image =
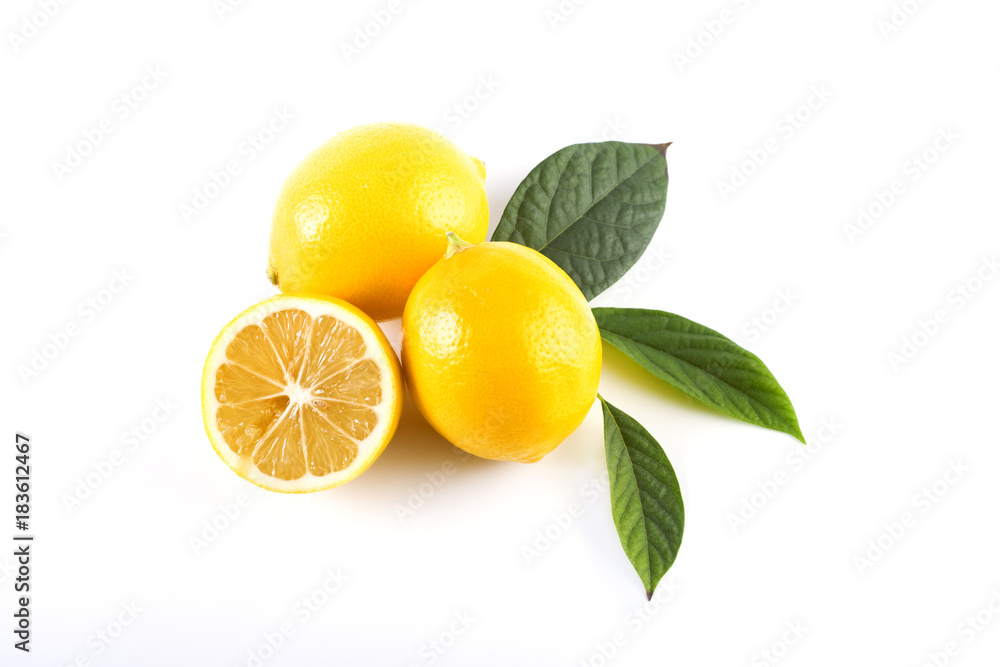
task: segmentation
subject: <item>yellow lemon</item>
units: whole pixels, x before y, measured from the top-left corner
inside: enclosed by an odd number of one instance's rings
[[[595,401],[601,369],[601,338],[587,301],[570,277],[544,255],[523,246],[507,242],[467,244],[451,235],[452,245],[448,253],[418,281],[407,302],[403,317],[403,369],[411,394],[425,418],[447,440],[466,451],[483,458],[535,462],[556,447],[579,426]]]
[[[448,139],[428,128],[402,123],[380,123],[356,127],[333,137],[302,161],[287,179],[276,202],[271,233],[268,276],[283,292],[324,294],[349,301],[378,321],[400,317],[407,297],[420,276],[441,257],[447,247],[446,233],[451,230],[473,241],[484,241],[489,221],[484,163],[464,153]]]
[[[351,480],[372,464],[392,437],[399,420],[402,404],[401,372],[395,355],[379,327],[356,307],[335,299],[294,296],[278,296],[253,306],[228,324],[213,343],[204,368],[202,387],[203,418],[210,441],[223,461],[243,478],[268,490],[295,493],[323,490]]]

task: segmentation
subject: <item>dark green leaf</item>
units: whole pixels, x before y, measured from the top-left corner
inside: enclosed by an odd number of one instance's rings
[[[594,308],[594,313],[604,341],[618,349],[662,380],[690,396],[729,415],[753,424],[787,433],[804,442],[794,409],[787,395],[761,360],[729,339],[713,330],[674,314],[653,310],[614,308]]]
[[[648,245],[664,213],[668,181],[665,154],[668,144],[656,145],[605,142],[573,145],[554,153],[537,166],[516,189],[491,240],[516,242],[542,252],[571,276],[589,301],[617,281],[638,259]]]
[[[621,543],[640,578],[650,600],[659,581],[675,561],[682,539],[684,524],[684,508],[679,485],[672,467],[664,451],[652,436],[635,420],[602,399],[607,467],[609,474],[612,514]]]

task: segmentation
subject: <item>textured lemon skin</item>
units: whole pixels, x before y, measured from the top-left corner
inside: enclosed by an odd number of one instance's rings
[[[534,462],[546,455],[577,429],[595,401],[601,371],[601,345],[599,331],[587,301],[573,281],[558,266],[538,252],[516,244],[502,242],[474,245],[437,262],[418,282],[407,301],[403,317],[402,356],[404,375],[417,407],[433,427],[452,444],[472,454],[489,459]]]
[[[409,292],[421,275],[443,255],[447,247],[446,232],[453,231],[471,242],[482,242],[486,236],[489,219],[484,163],[466,154],[441,134],[420,126],[401,123],[380,123],[356,127],[335,136],[304,159],[286,180],[275,205],[269,255],[269,271],[283,292],[321,294],[347,300],[378,321],[400,317]]]
[[[401,417],[403,400],[403,380],[400,364],[388,340],[377,324],[367,315],[352,304],[333,298],[310,295],[279,295],[249,307],[225,326],[213,342],[203,368],[201,387],[203,426],[216,454],[240,477],[268,491],[294,494],[321,491],[336,487],[355,479],[377,460],[394,435]],[[215,372],[224,359],[227,346],[239,330],[252,323],[257,323],[269,314],[287,307],[300,307],[310,311],[309,304],[314,304],[322,309],[331,308],[331,312],[321,313],[332,315],[356,328],[379,352],[390,375],[386,400],[390,402],[388,417],[381,441],[368,455],[342,473],[331,475],[324,481],[316,483],[314,478],[300,481],[284,482],[258,473],[247,462],[239,460],[225,442],[215,423],[215,411],[218,405],[215,399]]]

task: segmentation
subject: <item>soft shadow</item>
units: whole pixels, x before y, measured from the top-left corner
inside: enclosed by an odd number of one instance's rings
[[[369,469],[350,484],[363,493],[374,487],[406,488],[424,480],[426,474],[441,469],[449,460],[455,465],[461,465],[464,475],[473,470],[489,468],[503,463],[474,457],[456,448],[436,432],[420,413],[408,391],[404,395],[404,405],[399,425],[393,438],[381,455]]]
[[[524,177],[526,173],[513,169],[491,171],[491,165],[487,163],[487,178],[486,187],[490,210],[490,223],[487,239],[490,239],[512,195]]]
[[[611,370],[614,374],[626,379],[631,383],[649,393],[658,396],[668,403],[697,411],[703,414],[723,418],[723,414],[717,410],[707,406],[661,380],[645,369],[616,348],[604,342],[602,352],[602,373]]]

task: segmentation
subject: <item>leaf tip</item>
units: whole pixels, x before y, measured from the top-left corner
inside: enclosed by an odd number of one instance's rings
[[[666,156],[667,149],[671,146],[673,142],[667,142],[660,144],[653,144],[652,146],[658,150],[665,158]]]
[[[651,601],[653,595],[653,591],[647,590],[646,589],[647,601]]]
[[[657,150],[664,158],[666,161],[666,155],[667,149],[671,146],[673,142],[665,142],[667,143],[655,144],[650,145]],[[669,178],[668,168],[665,164],[664,171],[664,175]]]
[[[798,418],[789,402],[789,406],[792,411],[791,417],[788,424],[788,428],[781,429],[803,444],[808,444],[802,432]]]

